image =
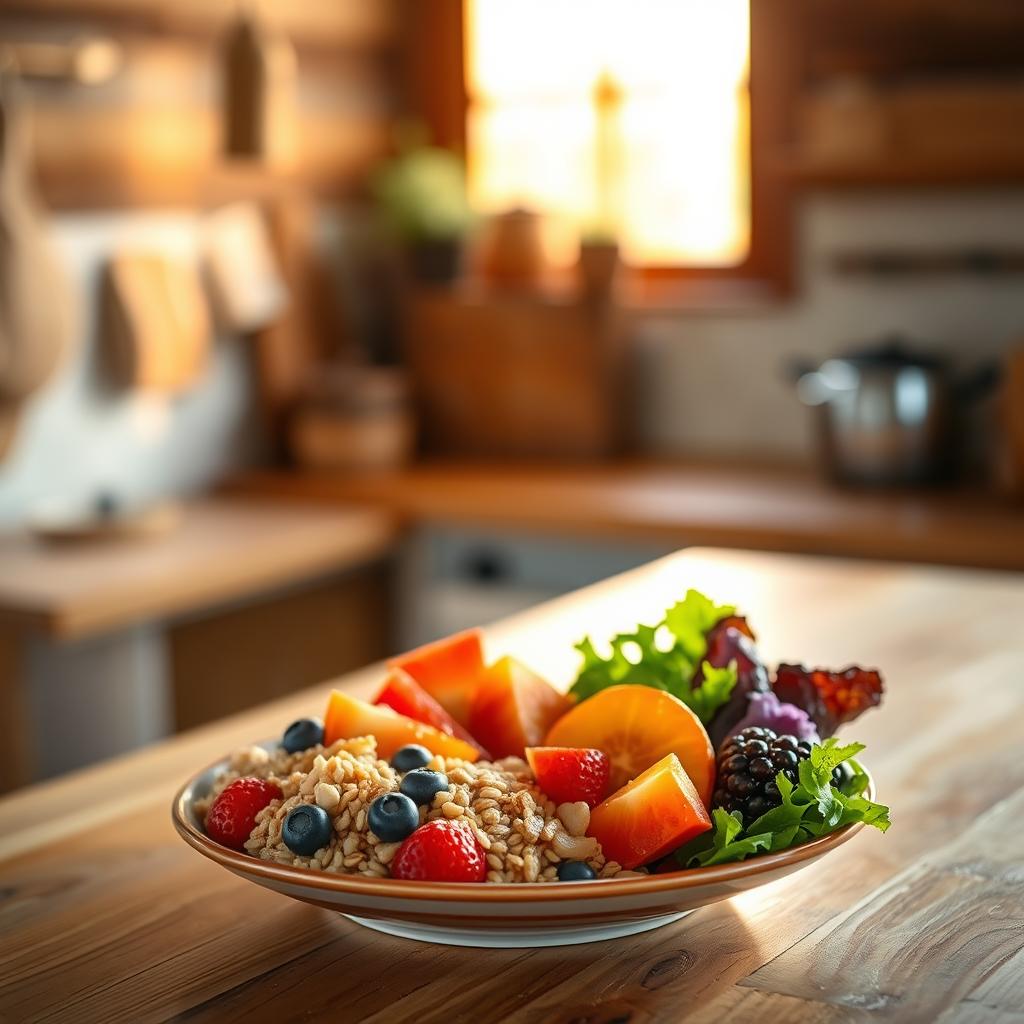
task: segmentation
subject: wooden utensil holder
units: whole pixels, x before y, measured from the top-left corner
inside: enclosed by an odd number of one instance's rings
[[[593,459],[611,455],[622,446],[623,401],[626,393],[621,330],[614,307],[541,296],[483,292],[422,292],[411,296],[406,327],[406,355],[412,374],[426,449],[430,452],[468,456],[570,459]]]

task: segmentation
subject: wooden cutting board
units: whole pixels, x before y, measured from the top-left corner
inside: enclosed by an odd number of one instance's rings
[[[46,218],[31,189],[27,171],[29,163],[25,99],[19,84],[10,72],[0,67],[0,458],[4,454],[14,435],[19,406],[52,376],[69,350],[75,332],[75,302],[50,241]]]
[[[211,327],[207,302],[196,267],[155,253],[125,253],[113,256],[108,264],[104,285],[104,324],[108,366],[114,379],[121,385],[142,390],[174,394],[191,387],[205,370],[209,354]]]

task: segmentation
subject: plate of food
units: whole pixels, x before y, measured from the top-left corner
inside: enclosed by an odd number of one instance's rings
[[[180,836],[200,853],[241,877],[293,898],[340,912],[367,927],[412,939],[476,946],[560,945],[614,938],[659,927],[703,906],[773,881],[810,865],[870,825],[885,832],[890,819],[859,756],[864,745],[836,737],[837,730],[882,700],[880,673],[855,666],[838,671],[782,663],[771,673],[758,656],[753,630],[737,611],[690,589],[658,622],[605,640],[580,640],[581,667],[565,694],[512,656],[487,663],[481,631],[466,631],[393,659],[373,703],[334,690],[323,715],[288,724],[279,738],[246,746],[194,775],[176,795],[171,813]]]

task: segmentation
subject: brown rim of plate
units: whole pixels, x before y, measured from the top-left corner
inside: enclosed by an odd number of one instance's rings
[[[173,824],[181,837],[201,854],[222,865],[237,872],[338,893],[418,900],[450,900],[469,903],[522,903],[531,891],[545,900],[570,901],[603,896],[660,893],[743,879],[809,860],[845,843],[865,826],[862,822],[853,823],[836,831],[780,852],[758,855],[749,860],[705,867],[692,868],[642,877],[596,879],[582,886],[579,882],[545,882],[539,887],[525,883],[458,883],[424,882],[386,878],[371,878],[276,864],[233,850],[211,840],[190,821],[185,806],[186,795],[200,775],[223,763],[223,758],[204,769],[182,786],[175,795],[171,808]],[[875,793],[873,778],[869,774],[866,796],[873,801]]]

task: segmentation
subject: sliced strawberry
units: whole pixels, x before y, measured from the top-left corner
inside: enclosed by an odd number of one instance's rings
[[[476,747],[482,758],[489,759],[489,754],[471,735],[463,726],[453,719],[451,715],[405,671],[392,666],[382,689],[373,702],[377,705],[384,705],[403,715],[431,726],[446,734],[460,739]]]
[[[674,753],[670,753],[592,810],[588,834],[598,839],[605,857],[631,869],[654,861],[711,828],[711,820],[696,789]]]
[[[445,709],[460,724],[469,728],[469,710],[478,681],[484,670],[481,630],[473,629],[441,639],[389,660],[389,666],[403,669]]]
[[[526,757],[541,790],[558,804],[566,802],[585,802],[592,808],[604,798],[609,784],[611,765],[608,756],[598,749],[590,748],[544,747],[526,747]]]

